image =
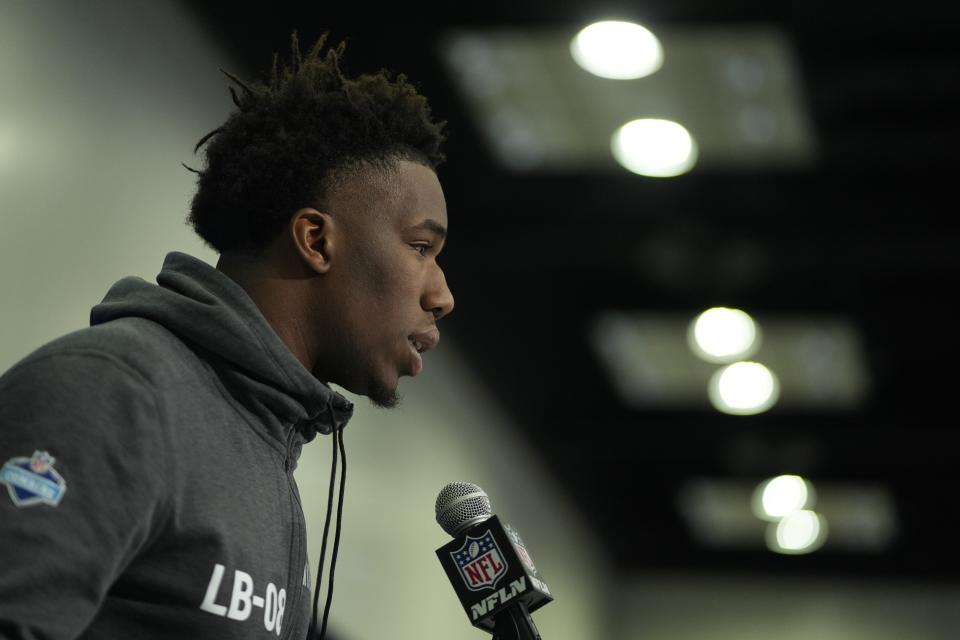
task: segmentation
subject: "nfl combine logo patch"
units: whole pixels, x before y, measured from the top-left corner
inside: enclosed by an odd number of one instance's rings
[[[487,588],[494,589],[497,583],[507,572],[507,564],[490,530],[479,537],[468,536],[461,547],[450,554],[461,575],[467,588],[472,591],[478,591]]]
[[[43,503],[54,507],[58,505],[66,490],[65,479],[52,467],[56,459],[44,451],[35,451],[32,457],[16,457],[7,461],[0,470],[0,482],[7,485],[8,492],[14,504],[18,507],[30,506]]]

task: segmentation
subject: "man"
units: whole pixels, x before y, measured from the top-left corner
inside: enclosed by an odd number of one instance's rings
[[[188,221],[221,256],[216,269],[184,253],[169,253],[154,286],[138,278],[122,278],[91,311],[91,326],[41,346],[0,377],[0,476],[7,493],[0,502],[0,638],[305,638],[311,609],[303,516],[293,474],[301,448],[319,432],[333,435],[334,464],[353,405],[328,386],[332,382],[385,407],[397,406],[399,377],[420,373],[423,353],[438,344],[437,323],[455,304],[437,259],[445,240],[448,213],[435,169],[442,160],[443,123],[433,122],[426,100],[400,75],[394,79],[386,72],[349,79],[338,68],[345,44],[323,52],[325,36],[303,58],[294,33],[291,64],[274,69],[267,83],[230,88],[238,111],[196,146],[209,142]],[[327,598],[328,607],[339,532],[338,521]]]

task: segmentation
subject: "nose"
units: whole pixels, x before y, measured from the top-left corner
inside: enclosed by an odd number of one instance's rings
[[[437,320],[449,314],[454,309],[454,298],[447,284],[443,271],[437,266],[435,275],[424,293],[422,301],[422,307],[426,310],[431,312]]]

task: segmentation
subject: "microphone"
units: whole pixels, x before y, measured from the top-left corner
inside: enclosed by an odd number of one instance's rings
[[[435,551],[472,625],[495,635],[493,640],[542,640],[530,614],[553,600],[552,594],[537,570],[518,532],[509,523],[503,523],[493,514],[488,495],[474,483],[452,482],[445,486],[438,495],[435,507],[437,523],[454,539]]]

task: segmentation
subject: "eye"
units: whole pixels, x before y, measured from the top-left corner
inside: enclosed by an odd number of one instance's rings
[[[416,243],[410,245],[415,251],[421,255],[425,255],[429,249],[431,245],[424,243]]]

